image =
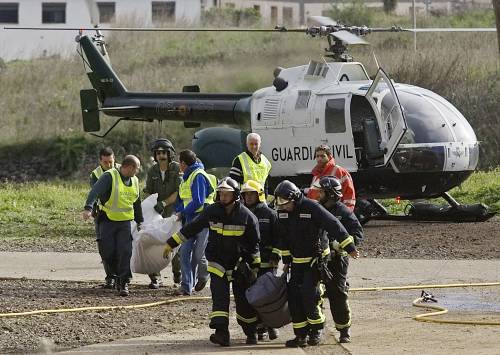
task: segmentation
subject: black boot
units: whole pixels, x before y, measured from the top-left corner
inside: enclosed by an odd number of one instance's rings
[[[279,334],[279,333],[278,329],[272,328],[269,327],[267,330],[268,331],[268,335],[270,340],[274,340],[278,338]]]
[[[111,277],[105,279],[105,284],[103,286],[104,289],[114,289],[116,285],[115,278]]]
[[[257,343],[257,334],[255,333],[250,333],[252,334],[247,334],[246,343],[248,345],[256,345]]]
[[[285,346],[287,347],[296,348],[301,347],[305,347],[307,346],[306,337],[304,336],[296,336],[295,338],[290,340],[286,341]]]
[[[316,346],[320,344],[321,336],[321,331],[319,330],[311,330],[308,337],[307,344],[312,346]]]
[[[129,296],[129,294],[128,283],[122,283],[119,290],[119,295],[124,297]]]
[[[349,328],[345,328],[340,330],[339,343],[350,343],[351,339],[350,338],[350,332]]]
[[[267,337],[267,329],[265,328],[259,328],[258,327],[257,332],[258,341],[265,341]]]
[[[220,345],[225,347],[230,346],[230,335],[228,330],[225,330],[217,329],[214,334],[210,335],[209,339],[212,343]]]

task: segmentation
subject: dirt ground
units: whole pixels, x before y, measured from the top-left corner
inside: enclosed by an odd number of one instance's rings
[[[86,345],[139,336],[170,332],[175,333],[187,328],[202,328],[207,326],[207,315],[210,309],[210,301],[198,301],[189,303],[177,303],[172,305],[132,310],[98,311],[44,315],[10,318],[0,318],[0,353],[30,352],[52,347],[58,351]],[[366,239],[361,248],[362,257],[382,258],[439,259],[500,259],[500,218],[496,217],[488,222],[456,224],[444,223],[386,222],[370,222],[365,227]],[[152,302],[172,297],[173,285],[167,285],[158,290],[149,290],[146,285],[132,285],[130,298],[117,297],[112,290],[103,290],[98,282],[76,282],[0,279],[0,309],[2,313],[39,309],[66,308],[92,306],[138,304]],[[27,251],[96,252],[94,240],[49,240],[29,241],[0,239],[0,251]],[[397,303],[389,314],[380,311],[379,317],[389,331],[392,323],[399,328],[398,320],[406,319],[420,312],[407,306],[408,299],[414,298],[414,293],[407,293],[390,300]],[[367,294],[352,295],[352,309],[377,305],[381,307],[389,301],[379,295]],[[498,290],[479,291],[479,297],[483,303],[493,305],[491,310],[498,320],[500,313],[500,295]],[[481,329],[481,338],[486,348],[478,353],[495,353],[499,348],[489,346],[498,340],[498,327],[490,327],[485,331]],[[446,300],[452,303],[477,304],[477,300],[467,300],[469,293],[460,289],[444,293]],[[388,353],[390,349],[378,348],[371,344],[366,344],[367,353]],[[358,316],[359,329],[369,330],[369,322],[374,320]],[[481,317],[480,313],[471,306],[460,317]],[[413,322],[408,330],[420,327],[422,323]],[[464,333],[466,337],[479,330],[475,328]],[[448,332],[455,334],[463,330],[449,328]],[[199,295],[209,296],[209,290],[205,289]],[[408,352],[419,352],[409,347]],[[336,353],[345,353],[341,347]],[[322,353],[323,347],[315,353]],[[379,329],[372,329],[375,334]]]

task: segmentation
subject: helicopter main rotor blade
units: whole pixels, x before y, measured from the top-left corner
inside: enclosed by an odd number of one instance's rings
[[[406,28],[401,30],[408,32],[462,32],[495,32],[497,28],[426,28],[406,29]]]
[[[368,43],[363,39],[347,31],[342,30],[342,31],[333,32],[329,34],[329,35],[334,37],[350,45],[367,45]]]
[[[90,18],[90,22],[93,26],[97,26],[99,25],[100,15],[99,9],[97,4],[95,0],[85,0],[86,5],[89,11]]]
[[[244,29],[230,28],[226,29],[204,28],[135,28],[119,27],[115,28],[95,27],[72,27],[64,28],[42,27],[3,27],[7,30],[38,30],[61,31],[93,31],[97,30],[102,31],[125,31],[148,32],[287,32],[306,33],[307,29],[298,29],[296,28],[288,29],[284,27],[278,27],[274,29]]]
[[[329,17],[323,16],[309,16],[308,19],[310,21],[317,25],[322,26],[336,26],[337,24],[337,22]]]

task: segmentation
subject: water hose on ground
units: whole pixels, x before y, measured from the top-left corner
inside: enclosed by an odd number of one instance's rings
[[[199,296],[193,297],[189,297],[180,297],[161,301],[135,305],[113,306],[100,306],[84,307],[61,309],[51,309],[27,311],[23,312],[0,313],[0,318],[4,318],[45,314],[81,312],[86,311],[121,310],[126,309],[136,309],[152,307],[187,301],[211,300],[210,296]],[[487,283],[468,283],[446,284],[415,285],[397,286],[385,286],[361,288],[352,288],[349,292],[362,292],[393,291],[418,289],[472,287],[481,287],[500,286],[500,282],[489,282]],[[447,309],[436,305],[432,306],[428,304],[421,304],[429,299],[425,297],[419,297],[413,301],[413,306],[423,308],[429,308],[437,310],[437,312],[426,313],[415,316],[414,319],[418,321],[427,322],[454,324],[485,325],[500,325],[500,322],[480,321],[447,320],[428,318],[431,317],[448,313]]]

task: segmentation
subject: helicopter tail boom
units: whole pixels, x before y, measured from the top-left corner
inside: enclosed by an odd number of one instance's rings
[[[249,126],[250,104],[252,93],[221,94],[199,93],[199,86],[186,86],[181,93],[154,93],[132,92],[127,90],[110,65],[103,37],[98,33],[91,38],[87,36],[78,36],[76,40],[80,45],[82,58],[93,89],[80,91],[84,131],[89,132],[100,131],[99,113],[103,112],[107,115],[117,117],[124,120],[133,120],[148,121],[159,120],[184,121],[186,126],[207,122],[243,126]]]

